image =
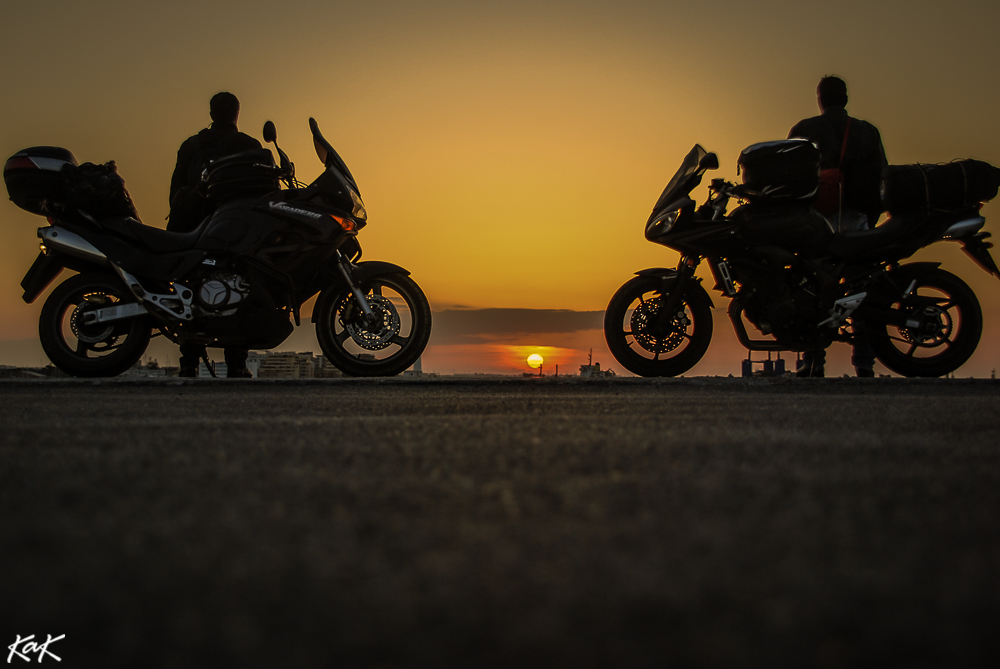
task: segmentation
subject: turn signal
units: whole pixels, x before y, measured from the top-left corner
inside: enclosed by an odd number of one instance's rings
[[[356,227],[355,223],[352,219],[346,218],[342,218],[337,216],[331,215],[331,219],[332,218],[341,226],[344,231],[350,232],[354,231]]]

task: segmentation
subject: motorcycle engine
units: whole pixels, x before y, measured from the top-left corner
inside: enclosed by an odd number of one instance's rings
[[[250,286],[242,276],[231,273],[220,272],[207,276],[194,290],[196,303],[206,311],[216,313],[221,312],[234,311],[250,293]]]
[[[816,324],[820,321],[815,285],[804,277],[789,271],[784,277],[784,281],[757,281],[749,291],[746,287],[742,288],[738,297],[743,305],[746,318],[763,334],[772,335],[779,341],[798,344],[811,342],[816,338],[817,332]]]

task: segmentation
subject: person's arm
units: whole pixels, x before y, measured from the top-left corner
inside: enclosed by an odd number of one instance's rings
[[[175,169],[171,178],[169,194],[169,201],[172,201],[178,190],[188,185],[188,176],[195,153],[191,144],[191,140],[188,140],[183,143],[178,151]]]

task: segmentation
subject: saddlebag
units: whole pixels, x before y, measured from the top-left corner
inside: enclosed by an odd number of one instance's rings
[[[892,214],[928,210],[950,210],[966,208],[993,199],[997,195],[1000,184],[1000,170],[985,162],[974,160],[959,160],[944,164],[891,165],[884,168],[882,174],[882,201],[884,209]]]
[[[737,172],[743,174],[743,182],[751,200],[783,201],[792,200],[806,200],[814,197],[819,186],[820,152],[812,143],[804,139],[789,139],[755,144],[743,149],[738,160]]]
[[[75,167],[78,163],[73,155],[69,150],[57,147],[40,146],[30,148],[17,152],[6,161],[3,175],[10,199],[19,207],[29,212],[39,215],[45,215],[45,202],[55,197],[60,191],[60,173],[66,165]]]

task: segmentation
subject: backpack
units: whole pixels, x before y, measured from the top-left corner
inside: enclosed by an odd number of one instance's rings
[[[817,211],[826,215],[839,213],[843,199],[844,177],[841,169],[848,141],[851,120],[849,116],[844,133],[839,160],[836,167],[820,170],[819,177],[819,185],[816,200],[814,205]]]

